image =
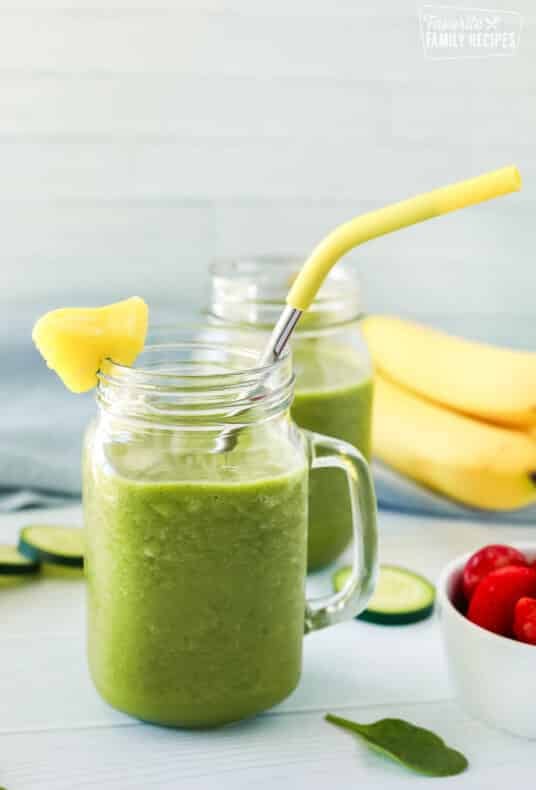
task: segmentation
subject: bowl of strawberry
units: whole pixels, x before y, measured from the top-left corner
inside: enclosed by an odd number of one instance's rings
[[[536,738],[536,543],[515,545],[490,544],[469,555],[456,559],[445,568],[438,583],[437,605],[451,678],[462,703],[475,716],[497,727],[525,737]]]

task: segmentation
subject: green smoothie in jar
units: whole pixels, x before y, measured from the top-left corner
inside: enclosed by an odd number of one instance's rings
[[[375,497],[367,465],[350,444],[300,431],[290,417],[294,380],[289,353],[267,367],[255,367],[260,349],[238,346],[237,332],[196,329],[182,334],[183,341],[146,347],[133,368],[107,362],[99,375],[97,416],[86,433],[83,469],[83,496],[86,543],[85,567],[88,592],[88,654],[91,676],[100,695],[115,708],[143,720],[164,725],[194,728],[217,726],[251,716],[283,700],[296,686],[300,677],[303,634],[356,616],[365,606],[372,592],[376,562]],[[343,594],[307,602],[305,595],[309,470],[327,475],[343,464],[360,515],[352,524],[358,545],[352,581]]]
[[[367,370],[363,370],[360,357],[346,347],[328,339],[302,338],[298,336],[293,348],[293,357],[297,380],[295,397],[291,409],[293,420],[303,428],[347,441],[360,450],[368,461],[371,451],[371,418],[373,391],[372,380]],[[352,533],[351,517],[348,498],[348,485],[341,470],[327,470],[324,474],[312,472],[310,482],[310,503],[308,545],[308,569],[312,570],[323,567],[337,558],[349,543]]]
[[[161,442],[153,455],[137,451],[153,469],[140,477],[136,447],[114,459],[113,448],[105,466],[86,463],[84,500],[88,533],[86,562],[89,600],[88,651],[90,671],[99,693],[115,707],[144,720],[174,726],[197,727],[213,726],[247,717],[284,699],[297,685],[300,674],[305,602],[303,583],[306,566],[306,498],[307,475],[305,466],[272,436],[272,447],[279,463],[266,464],[242,447],[233,463],[235,471],[222,472],[221,460],[212,454],[192,465],[190,456],[173,460],[173,449]],[[89,438],[87,452],[91,454],[94,440]]]
[[[339,264],[330,274],[313,304],[302,317],[292,339],[292,351],[296,378],[295,397],[291,409],[292,417],[300,427],[350,442],[369,460],[371,455],[371,426],[373,391],[371,364],[359,321],[361,306],[358,280],[346,264]],[[216,321],[264,333],[268,333],[279,316],[291,283],[302,263],[299,259],[262,258],[217,262],[212,267],[212,291],[210,312]],[[324,474],[313,471],[310,477],[310,492],[308,538],[308,570],[317,570],[336,560],[350,542],[352,532],[348,488],[342,471],[332,470]]]

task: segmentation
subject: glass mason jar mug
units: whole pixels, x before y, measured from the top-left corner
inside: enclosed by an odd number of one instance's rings
[[[292,339],[292,350],[297,382],[291,417],[303,428],[345,440],[355,446],[369,461],[371,452],[371,426],[373,389],[371,364],[365,341],[360,329],[361,299],[359,282],[354,273],[343,264],[339,264],[330,274],[310,308],[301,318]],[[218,261],[211,266],[211,301],[209,313],[216,322],[229,326],[246,327],[267,335],[280,316],[290,286],[303,262],[294,258],[261,257],[234,261]],[[308,569],[313,570],[325,566],[337,558],[347,546],[351,538],[352,528],[346,481],[338,470],[311,474],[308,549]]]
[[[289,355],[262,369],[254,368],[259,348],[243,347],[231,339],[232,333],[207,329],[203,334],[187,333],[176,344],[148,346],[132,369],[108,361],[98,376],[98,415],[86,432],[83,499],[87,539],[86,568],[88,588],[88,652],[91,675],[99,692],[112,706],[141,719],[166,725],[190,727],[215,726],[250,716],[281,701],[295,688],[300,676],[303,634],[355,616],[365,606],[371,594],[376,566],[375,498],[366,462],[353,447],[336,439],[299,431],[288,416],[294,382]],[[309,469],[344,469],[351,493],[356,548],[352,578],[341,594],[306,601],[305,589]],[[234,440],[226,452],[221,451],[221,437],[234,432]]]

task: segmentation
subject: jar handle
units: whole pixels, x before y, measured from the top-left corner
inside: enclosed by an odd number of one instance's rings
[[[305,615],[305,633],[324,628],[355,617],[364,609],[373,592],[377,570],[377,547],[376,498],[368,464],[360,452],[347,442],[310,432],[304,431],[309,447],[311,469],[336,468],[344,470],[348,482],[353,531],[353,565],[352,572],[343,590],[337,593],[307,600]]]

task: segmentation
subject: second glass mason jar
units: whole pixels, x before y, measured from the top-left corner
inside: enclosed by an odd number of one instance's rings
[[[339,264],[331,272],[308,311],[302,316],[292,339],[292,348],[296,382],[295,395],[291,410],[293,418],[299,426],[349,442],[369,460],[371,453],[371,427],[373,392],[371,363],[366,344],[360,329],[361,304],[358,278],[343,264]],[[256,257],[246,259],[217,261],[211,267],[211,292],[209,312],[215,321],[268,334],[281,314],[289,288],[304,261],[288,257]],[[311,475],[308,541],[308,570],[315,570],[327,565],[336,559],[350,543],[352,532],[347,483],[339,469],[327,473]]]
[[[294,381],[289,354],[267,367],[255,368],[260,349],[243,345],[239,337],[226,329],[175,330],[175,342],[146,347],[132,368],[107,362],[99,374],[97,416],[86,433],[83,481],[88,607],[88,652],[91,675],[99,692],[112,706],[144,720],[173,726],[202,727],[219,725],[258,713],[287,697],[300,679],[303,634],[353,617],[364,608],[372,592],[376,562],[375,498],[366,462],[352,446],[338,440],[298,430],[289,415]],[[354,567],[350,581],[341,593],[307,601],[305,595],[308,470],[327,475],[336,465],[344,470],[351,491],[355,540]]]

